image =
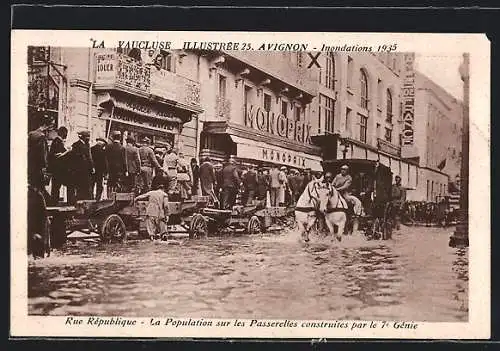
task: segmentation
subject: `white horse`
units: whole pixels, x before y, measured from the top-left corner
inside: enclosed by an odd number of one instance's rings
[[[318,212],[323,214],[329,231],[333,236],[335,224],[338,228],[336,235],[337,240],[340,241],[347,219],[346,215],[347,205],[346,201],[340,196],[338,192],[330,183],[326,183],[320,180],[314,180],[308,183],[304,191],[298,200],[295,209],[295,216],[301,236],[307,243],[309,240],[309,232],[314,225],[318,216]]]

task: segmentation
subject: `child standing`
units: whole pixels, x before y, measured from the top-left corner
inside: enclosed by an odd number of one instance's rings
[[[168,194],[165,192],[163,183],[160,182],[156,184],[155,189],[136,197],[134,201],[149,199],[146,209],[146,225],[149,237],[153,240],[162,236],[167,233],[166,224],[168,221],[169,216],[168,199]]]

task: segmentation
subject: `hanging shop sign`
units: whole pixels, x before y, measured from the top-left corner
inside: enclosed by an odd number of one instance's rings
[[[286,117],[282,114],[276,114],[273,112],[264,110],[262,107],[258,107],[251,105],[246,105],[245,126],[274,135],[292,140],[298,142],[306,144],[311,144],[310,132],[311,126],[303,121],[296,121],[295,119]]]
[[[135,115],[125,110],[118,109],[114,109],[113,113],[109,115],[108,119],[129,124],[145,128],[151,128],[157,130],[162,130],[169,133],[173,133],[177,134],[179,130],[178,126],[174,123],[171,123],[159,120],[142,118],[138,115]]]
[[[310,168],[314,170],[322,170],[321,162],[321,158],[310,155],[300,152],[291,151],[283,148],[270,146],[264,146],[256,145],[255,142],[241,138],[237,138],[233,136],[232,139],[237,143],[237,156],[243,158],[284,165],[296,168]]]

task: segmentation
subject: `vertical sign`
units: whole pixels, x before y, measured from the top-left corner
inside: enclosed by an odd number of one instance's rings
[[[95,61],[96,65],[95,70],[96,70],[95,75],[95,84],[113,84],[115,81],[116,57],[114,53],[97,53],[95,56]]]
[[[401,154],[402,158],[414,158],[419,156],[417,148],[415,144],[415,132],[414,128],[415,106],[415,95],[416,91],[415,82],[415,72],[414,67],[415,57],[415,53],[406,53],[402,55],[404,60],[402,90],[402,119],[403,123],[401,139],[402,143]]]
[[[408,145],[414,145],[414,124],[415,102],[415,76],[414,69],[415,53],[404,53],[404,71],[402,93],[402,117],[403,123],[402,142],[403,146]]]

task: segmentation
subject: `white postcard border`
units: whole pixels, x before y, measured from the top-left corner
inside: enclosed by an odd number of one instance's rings
[[[11,250],[11,336],[121,337],[193,337],[302,338],[370,338],[447,339],[481,339],[490,337],[490,149],[490,44],[485,35],[478,34],[326,33],[207,32],[153,32],[131,31],[55,31],[13,30],[11,41]],[[173,48],[180,48],[183,41],[227,41],[250,42],[254,47],[262,43],[286,42],[309,43],[315,47],[324,42],[347,43],[351,45],[377,45],[397,42],[399,52],[418,51],[424,53],[438,52],[455,53],[470,52],[470,159],[469,168],[470,200],[469,223],[470,228],[469,267],[469,321],[465,323],[419,323],[416,330],[384,328],[351,330],[318,328],[214,327],[149,327],[150,318],[133,318],[139,324],[134,327],[109,327],[65,326],[66,317],[50,317],[28,316],[27,288],[26,221],[26,188],[27,148],[25,136],[27,132],[27,90],[26,49],[28,45],[90,47],[92,38],[105,41],[107,47],[114,47],[119,40],[165,40],[172,41]],[[157,316],[164,321],[170,316]]]

